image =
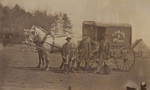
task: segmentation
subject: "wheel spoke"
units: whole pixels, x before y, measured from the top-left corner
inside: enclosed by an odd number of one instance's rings
[[[130,68],[130,67],[126,61],[126,66],[128,71]]]
[[[126,63],[129,68],[130,68],[130,65],[127,63]]]
[[[127,64],[129,68],[129,70],[132,66],[132,64],[127,63]]]
[[[123,69],[122,65],[123,67],[123,60],[120,59],[119,62],[117,60],[118,67],[119,67]]]

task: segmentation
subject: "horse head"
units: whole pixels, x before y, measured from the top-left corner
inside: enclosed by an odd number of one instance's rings
[[[29,39],[29,29],[24,29],[24,31],[25,43],[28,43],[29,42],[28,37]]]
[[[25,42],[28,43],[32,43],[36,41],[37,41],[37,36],[36,27],[34,26],[32,26],[31,29],[24,29]]]
[[[34,42],[38,41],[38,34],[36,26],[33,25],[31,28],[30,30],[29,28],[29,34],[28,39],[30,42]]]
[[[38,26],[34,26],[34,24],[31,28],[30,30],[29,28],[28,34],[29,32],[28,39],[29,41],[33,43],[38,43],[42,42],[42,41],[47,34],[48,32],[42,28]]]

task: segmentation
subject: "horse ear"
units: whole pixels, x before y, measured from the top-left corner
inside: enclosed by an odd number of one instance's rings
[[[35,29],[37,27],[34,25],[30,28]]]
[[[35,25],[33,25],[32,28],[35,28]]]
[[[28,29],[24,29],[24,32],[28,32],[30,30]]]

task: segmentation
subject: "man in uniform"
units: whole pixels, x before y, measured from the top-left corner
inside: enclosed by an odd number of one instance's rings
[[[100,41],[99,50],[99,60],[97,64],[98,64],[97,67],[96,71],[93,73],[101,73],[101,71],[103,68],[102,69],[102,65],[103,63],[105,67],[106,65],[106,63],[104,61],[109,59],[110,54],[110,50],[111,44],[109,40],[108,41],[108,36],[105,34],[103,34],[103,37],[104,39]]]
[[[90,39],[87,35],[85,36],[84,36],[82,41],[80,42],[79,49],[81,51],[80,58],[78,59],[81,59],[77,61],[77,72],[79,70],[80,64],[82,60],[85,60],[85,68],[84,72],[86,73],[88,64],[88,61],[90,56],[91,48],[91,44]]]
[[[70,41],[71,41],[71,38],[69,37],[66,38],[67,42],[63,45],[62,51],[62,55],[63,59],[64,63],[63,61],[64,64],[65,74],[68,74],[69,73],[71,60],[73,51]]]

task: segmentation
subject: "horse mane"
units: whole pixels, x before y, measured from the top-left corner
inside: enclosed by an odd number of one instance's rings
[[[43,32],[48,33],[48,32],[39,26],[34,26],[42,30]]]
[[[46,33],[48,33],[48,32],[39,26],[34,26]],[[51,34],[49,34],[54,40],[55,38],[55,36]]]

